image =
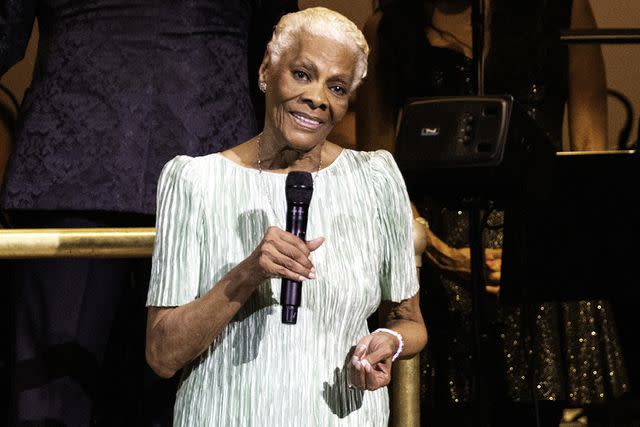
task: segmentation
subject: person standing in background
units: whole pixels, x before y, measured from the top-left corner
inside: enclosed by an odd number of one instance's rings
[[[40,40],[33,82],[22,103],[13,152],[8,165],[2,193],[2,208],[9,227],[36,228],[154,226],[156,184],[162,165],[178,154],[198,155],[228,149],[252,136],[257,128],[252,105],[249,64],[248,51],[262,53],[272,26],[283,12],[296,9],[295,1],[243,1],[230,3],[219,1],[86,0],[70,2],[59,0],[7,0],[0,10],[0,74],[22,57],[35,19],[39,22]],[[28,260],[11,263],[11,284],[15,330],[13,378],[13,414],[9,423],[20,425],[143,425],[152,421],[162,423],[162,411],[171,411],[174,390],[166,382],[167,392],[159,397],[161,386],[143,387],[142,371],[144,366],[144,298],[148,281],[149,261],[73,259],[69,260]]]
[[[603,403],[628,391],[628,383],[612,312],[607,301],[585,301],[565,303],[548,303],[530,307],[508,306],[494,298],[490,303],[499,313],[494,320],[494,334],[499,343],[494,356],[500,366],[496,381],[503,392],[494,425],[526,425],[535,421],[531,399],[539,400],[543,425],[558,425],[564,406],[580,406]],[[513,2],[494,0],[488,2],[485,40],[486,72],[485,89],[488,94],[512,94],[559,149],[562,145],[563,112],[567,108],[571,150],[600,150],[606,148],[606,91],[602,59],[599,46],[573,46],[569,49],[559,44],[559,30],[563,28],[594,28],[595,22],[587,0]],[[472,65],[471,1],[467,0],[432,1],[405,0],[384,2],[364,28],[372,49],[370,75],[360,91],[357,115],[357,142],[360,149],[394,149],[397,118],[405,102],[412,97],[476,95]],[[427,355],[423,353],[423,406],[430,425],[473,425],[473,413],[465,409],[470,397],[471,348],[472,344],[469,278],[468,220],[465,212],[449,210],[430,201],[414,200],[422,216],[429,220],[426,272],[434,280],[423,280],[423,305],[431,340]],[[484,234],[490,292],[499,293],[503,214],[494,211],[488,217],[488,227]],[[533,323],[533,334],[526,334],[522,327]],[[528,352],[532,344],[536,351]]]

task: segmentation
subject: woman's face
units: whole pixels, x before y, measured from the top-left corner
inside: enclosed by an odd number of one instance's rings
[[[347,47],[331,39],[309,35],[302,32],[291,50],[284,52],[276,64],[271,64],[267,56],[260,67],[260,80],[267,82],[265,128],[271,126],[276,137],[289,147],[301,151],[308,151],[324,141],[336,122],[342,119],[347,111],[350,91],[354,78],[356,59],[354,53]]]

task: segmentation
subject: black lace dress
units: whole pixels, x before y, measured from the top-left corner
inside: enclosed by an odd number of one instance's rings
[[[620,351],[614,319],[608,301],[586,301],[559,303],[546,303],[533,306],[506,305],[487,298],[494,316],[492,321],[498,370],[498,377],[491,377],[501,390],[503,399],[518,402],[530,401],[533,395],[539,400],[561,401],[569,405],[582,405],[605,401],[628,391],[628,382]],[[521,103],[552,140],[560,147],[564,104],[567,98],[567,51],[557,43],[558,29],[568,27],[570,2],[554,2],[536,10],[496,1],[492,22],[491,49],[487,59],[485,92],[489,94],[511,94]],[[422,396],[424,407],[436,408],[468,402],[471,394],[472,348],[471,294],[469,284],[453,280],[437,272],[426,271],[422,283],[422,302],[430,337],[428,348],[422,355]],[[468,95],[476,94],[471,60],[458,52],[430,46],[425,39],[416,62],[414,79],[409,83],[409,97]],[[469,246],[469,228],[467,212],[445,209],[430,201],[424,201],[420,209],[435,233],[453,247]],[[503,212],[495,211],[488,216],[488,226],[483,233],[484,247],[501,248]]]
[[[176,154],[201,155],[228,149],[256,134],[257,128],[250,92],[248,62],[254,75],[264,50],[264,42],[256,49],[257,61],[247,56],[256,35],[254,19],[265,26],[266,39],[271,33],[272,27],[286,1],[265,2],[260,0],[221,1],[125,0],[6,0],[0,11],[0,74],[22,57],[35,17],[39,22],[40,39],[34,78],[21,109],[14,151],[8,167],[2,203],[6,209],[101,210],[153,214],[155,209],[155,190],[161,167]]]

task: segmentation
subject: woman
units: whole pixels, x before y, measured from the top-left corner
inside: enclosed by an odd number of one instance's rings
[[[412,256],[411,211],[404,184],[389,152],[361,153],[343,149],[325,140],[335,123],[345,115],[349,97],[366,73],[368,46],[357,27],[341,15],[323,8],[313,8],[283,16],[276,28],[259,71],[259,84],[267,99],[263,133],[224,153],[197,158],[177,157],[166,165],[160,179],[157,233],[148,303],[147,360],[157,373],[168,378],[184,367],[175,407],[174,425],[358,425],[387,426],[388,400],[384,386],[389,383],[392,358],[418,353],[426,343],[426,330],[419,310],[417,280]],[[314,190],[310,208],[306,242],[284,231],[286,206],[284,192],[286,174],[293,169],[313,173]],[[281,279],[304,280],[304,296],[296,325],[281,324],[278,298]],[[386,330],[368,333],[366,320],[379,306]]]
[[[524,107],[557,146],[561,148],[563,111],[567,105],[571,150],[606,149],[606,106],[603,63],[598,46],[572,46],[569,52],[558,43],[559,29],[593,27],[595,23],[587,0],[548,2],[517,2],[494,0],[488,3],[484,53],[486,60],[486,94],[511,93]],[[543,402],[540,407],[555,406],[551,402],[564,401],[571,405],[583,405],[605,401],[628,390],[625,369],[617,354],[619,347],[612,315],[606,302],[586,301],[566,304],[544,304],[527,308],[499,305],[500,315],[494,319],[494,333],[499,345],[495,356],[500,370],[494,379],[505,401],[526,402],[533,396]],[[388,1],[368,22],[365,30],[372,47],[371,72],[359,95],[357,126],[359,147],[366,149],[383,148],[393,151],[397,116],[408,98],[427,96],[472,95],[476,93],[471,65],[472,57],[471,1],[465,0],[432,1]],[[421,214],[429,219],[427,256],[436,281],[426,281],[429,296],[427,325],[433,330],[429,361],[431,376],[428,417],[438,425],[440,413],[450,423],[456,417],[466,417],[470,413],[458,410],[470,399],[471,303],[467,280],[469,273],[468,224],[466,213],[444,209],[430,201],[416,200]],[[487,250],[488,284],[499,284],[502,240],[502,213],[492,212],[484,237]],[[495,424],[520,425],[527,419],[535,420],[529,407],[512,407],[500,402],[501,414]],[[542,412],[550,417],[548,423],[557,425],[561,407]],[[528,334],[524,326],[533,323],[533,334]],[[473,419],[463,419],[458,424],[473,424]],[[493,286],[487,289],[497,294],[498,287]]]

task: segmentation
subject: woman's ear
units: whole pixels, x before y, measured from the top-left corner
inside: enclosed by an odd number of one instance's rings
[[[268,77],[270,70],[271,63],[270,56],[268,50],[266,50],[261,64],[258,71],[258,81],[266,83],[268,81]]]

